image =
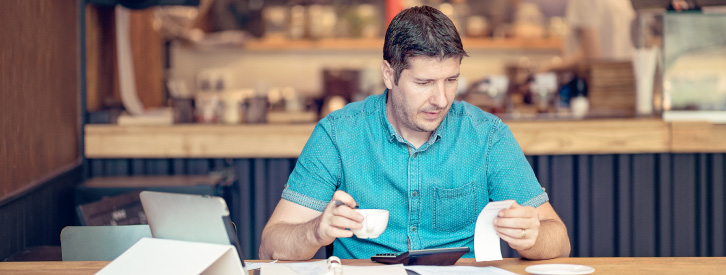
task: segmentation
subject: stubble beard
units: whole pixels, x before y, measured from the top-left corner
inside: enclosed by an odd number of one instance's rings
[[[409,111],[402,102],[404,100],[394,100],[393,106],[392,106],[395,114],[400,120],[404,127],[417,132],[433,132],[438,128],[446,114],[447,113],[446,108],[439,109],[433,108],[428,108],[424,111],[441,111],[441,115],[429,128],[425,123],[421,123],[416,119],[419,112],[417,109],[414,113],[410,113]]]

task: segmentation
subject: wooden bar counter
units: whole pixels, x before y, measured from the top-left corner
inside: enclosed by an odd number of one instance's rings
[[[129,126],[90,124],[85,126],[85,153],[87,158],[297,158],[315,126],[311,123],[306,124],[215,125]],[[563,121],[555,120],[533,121],[506,121],[526,155],[598,154],[677,153],[726,152],[726,125],[716,125],[705,122],[665,122],[659,119],[604,119],[600,120],[581,120]]]
[[[455,265],[468,266],[493,266],[519,274],[529,274],[524,269],[530,265],[558,263],[563,264],[577,264],[590,266],[596,269],[594,274],[629,274],[633,275],[642,274],[722,274],[726,267],[726,258],[722,257],[619,257],[617,258],[564,258],[540,261],[531,261],[514,258],[506,258],[502,261],[485,262],[477,263],[472,259],[462,259]],[[57,275],[72,274],[76,275],[89,274],[94,274],[108,264],[108,262],[0,262],[0,274],[13,275],[25,275],[48,274]],[[377,265],[370,260],[343,260],[343,265]]]

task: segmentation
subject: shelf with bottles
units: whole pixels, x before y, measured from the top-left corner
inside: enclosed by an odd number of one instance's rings
[[[300,51],[322,52],[331,51],[381,51],[384,43],[384,38],[333,38],[311,39],[291,39],[284,37],[264,37],[257,39],[252,39],[236,44],[223,44],[219,46],[209,45],[212,43],[200,43],[196,44],[188,43],[183,43],[178,45],[203,51],[208,50],[219,50],[223,48],[227,50],[234,50],[239,49],[251,52],[263,52],[272,53],[277,52]],[[521,38],[514,37],[510,38],[466,38],[462,39],[465,50],[470,51],[490,50],[499,51],[546,51],[559,53],[563,44],[562,39],[553,37],[549,38]]]
[[[299,50],[305,51],[356,50],[381,50],[387,24],[400,9],[427,4],[438,9],[453,21],[462,36],[466,50],[559,50],[562,46],[562,39],[567,31],[567,26],[562,16],[564,9],[563,3],[536,3],[513,1],[433,0],[361,0],[353,1],[331,0],[272,0],[268,1],[249,1],[233,5],[216,3],[203,5],[199,8],[195,26],[200,33],[192,36],[198,39],[209,35],[213,41],[194,44],[195,48],[206,49],[211,44],[225,44],[233,49],[240,47],[248,50],[261,52]]]
[[[297,50],[314,51],[347,50],[374,50],[378,51],[382,49],[384,42],[383,38],[329,38],[313,40],[309,39],[294,40],[286,38],[263,38],[246,42],[243,46],[244,50],[265,52]],[[561,49],[562,45],[562,40],[558,38],[465,38],[463,41],[464,48],[469,51],[474,50],[546,50],[557,51]]]

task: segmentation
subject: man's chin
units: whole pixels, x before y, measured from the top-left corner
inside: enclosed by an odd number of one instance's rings
[[[439,120],[432,122],[418,123],[417,128],[422,132],[432,132],[439,128],[440,123],[441,125],[441,120]]]

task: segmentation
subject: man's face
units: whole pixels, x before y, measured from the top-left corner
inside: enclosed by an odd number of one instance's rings
[[[389,120],[393,126],[404,138],[413,135],[429,134],[437,129],[449,110],[454,99],[458,84],[458,79],[460,72],[460,57],[452,57],[441,60],[437,58],[423,56],[409,58],[409,67],[401,72],[398,84],[393,81],[394,73],[392,67],[384,60],[382,67],[385,85],[389,90],[389,101],[387,105],[387,111]]]

